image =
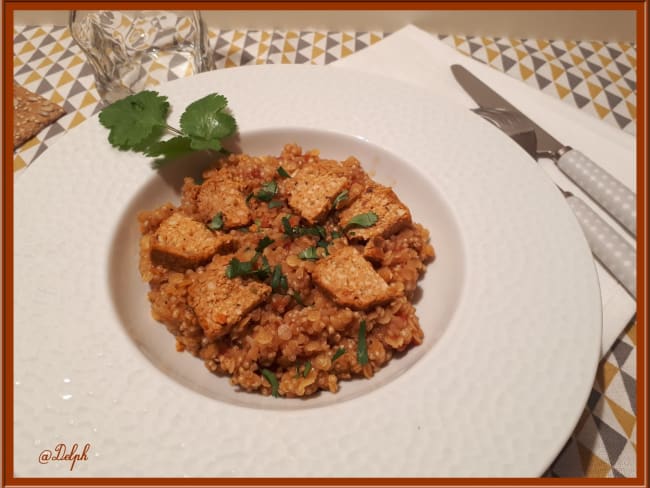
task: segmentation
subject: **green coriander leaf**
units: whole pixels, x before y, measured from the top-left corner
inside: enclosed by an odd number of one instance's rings
[[[311,246],[305,249],[298,254],[298,257],[303,260],[316,260],[319,258],[316,247]]]
[[[266,202],[270,202],[277,193],[278,189],[277,183],[275,181],[271,181],[263,184],[260,190],[254,195],[256,199]]]
[[[347,199],[348,199],[348,192],[349,191],[345,190],[338,195],[336,197],[333,202],[332,206],[336,209],[341,202]]]
[[[356,215],[350,219],[345,228],[346,230],[355,227],[360,227],[367,228],[373,226],[378,220],[378,216],[373,212],[367,212],[369,213],[360,214]]]
[[[153,91],[144,91],[129,96],[106,107],[100,112],[99,120],[102,125],[110,130],[108,138],[110,144],[122,150],[128,150],[140,147],[146,141],[150,142],[151,135],[155,131],[159,131],[166,126],[166,119],[169,109],[169,104],[166,97],[160,95]]]
[[[254,193],[252,192],[250,192],[246,197],[245,201],[248,206],[250,200],[254,197]]]
[[[210,94],[188,105],[180,119],[180,125],[183,132],[193,138],[208,141],[222,139],[234,133],[236,126],[233,117],[223,111],[227,105],[227,100],[224,96],[216,94]]]
[[[213,217],[212,221],[208,224],[208,228],[212,230],[220,230],[223,226],[223,214],[224,213],[220,212]]]
[[[253,262],[249,261],[241,262],[236,258],[232,258],[226,268],[226,276],[231,279],[237,277],[241,276],[245,276],[253,272]]]
[[[285,291],[288,287],[286,276],[282,272],[282,268],[280,264],[277,264],[274,268],[271,276],[271,280],[270,284],[272,288],[273,292],[278,292]]]
[[[277,398],[279,395],[279,383],[275,374],[267,369],[262,369],[262,374],[267,380],[270,383],[272,390],[271,392],[272,396]]]
[[[296,379],[300,378],[300,365],[296,365],[296,375],[295,373],[294,379]]]
[[[249,227],[248,226],[245,226],[237,228],[235,230],[245,233],[249,233],[250,231]]]
[[[253,274],[260,279],[264,280],[264,279],[268,278],[271,273],[271,269],[268,260],[265,256],[262,256],[262,264],[260,268],[256,270],[251,274]],[[256,258],[253,259],[256,260]]]
[[[281,166],[280,165],[277,169],[277,173],[282,177],[285,178],[289,178],[291,177],[287,171]]]
[[[346,352],[345,348],[341,347],[340,349],[339,347],[332,357],[332,362],[336,361],[339,357],[340,357]]]
[[[275,242],[275,241],[267,236],[264,236],[259,242],[256,248],[256,252],[261,253],[264,249],[270,245]]]
[[[366,335],[366,324],[365,320],[361,320],[358,336],[357,356],[357,360],[360,365],[365,365],[369,362],[368,357]]]
[[[157,169],[169,162],[192,152],[190,137],[182,136],[177,136],[167,140],[154,142],[146,149],[145,153],[147,156],[157,158],[152,164],[153,167]]]
[[[304,306],[304,303],[302,297],[298,292],[293,292],[295,293],[291,294],[292,297],[299,305]]]
[[[281,201],[277,200],[271,200],[268,204],[268,208],[270,209],[282,207],[285,204]]]
[[[341,233],[337,231],[333,231],[332,233],[331,231],[331,239],[336,239],[340,238],[342,234]]]
[[[303,377],[307,377],[308,374],[311,370],[312,366],[310,361],[309,360],[304,364]]]

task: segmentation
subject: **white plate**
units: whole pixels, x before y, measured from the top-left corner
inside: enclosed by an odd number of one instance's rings
[[[64,136],[18,179],[15,186],[14,336],[15,340],[15,473],[20,476],[539,476],[557,455],[579,418],[592,384],[599,356],[601,319],[599,291],[592,257],[575,219],[546,175],[521,149],[476,116],[433,95],[389,80],[339,69],[271,65],[215,71],[161,86],[173,106],[172,126],[188,103],[214,90],[227,95],[242,132],[242,149],[278,153],[289,136],[307,148],[318,146],[325,157],[355,156],[384,183],[393,184],[418,221],[429,227],[438,255],[425,276],[417,308],[426,337],[423,345],[394,361],[371,381],[344,382],[338,395],[324,394],[307,401],[268,398],[234,391],[226,380],[208,374],[199,360],[174,351],[174,338],[149,319],[145,286],[137,281],[135,211],[175,198],[173,169],[159,177],[139,155],[117,152],[106,143],[107,132],[94,118]],[[65,462],[39,463],[39,453],[60,443],[90,443],[89,460],[76,463],[73,472]]]

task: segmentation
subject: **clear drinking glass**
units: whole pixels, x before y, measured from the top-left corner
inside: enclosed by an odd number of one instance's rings
[[[147,88],[151,88],[161,83],[214,69],[212,54],[209,50],[207,32],[199,11],[71,11],[69,17],[69,27],[73,38],[86,55],[94,73],[98,91],[103,100],[110,103]]]

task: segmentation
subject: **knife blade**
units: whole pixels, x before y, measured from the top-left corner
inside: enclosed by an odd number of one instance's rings
[[[636,196],[623,184],[579,151],[563,144],[537,124],[504,98],[461,65],[455,64],[451,66],[452,74],[460,85],[482,109],[503,109],[516,113],[529,124],[533,127],[537,140],[536,159],[549,158],[553,160],[559,169],[606,211],[616,219],[631,235],[636,236]]]

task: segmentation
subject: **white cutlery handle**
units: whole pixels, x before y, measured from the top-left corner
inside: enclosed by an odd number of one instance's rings
[[[616,231],[581,200],[575,196],[571,195],[567,197],[567,202],[574,212],[581,226],[588,243],[594,255],[601,263],[626,289],[636,300],[636,250],[624,240]]]
[[[579,151],[569,148],[569,150],[560,156],[557,162],[558,167],[592,198],[595,202],[602,206],[605,210],[623,225],[632,235],[636,237],[636,195],[610,174],[601,168]]]

